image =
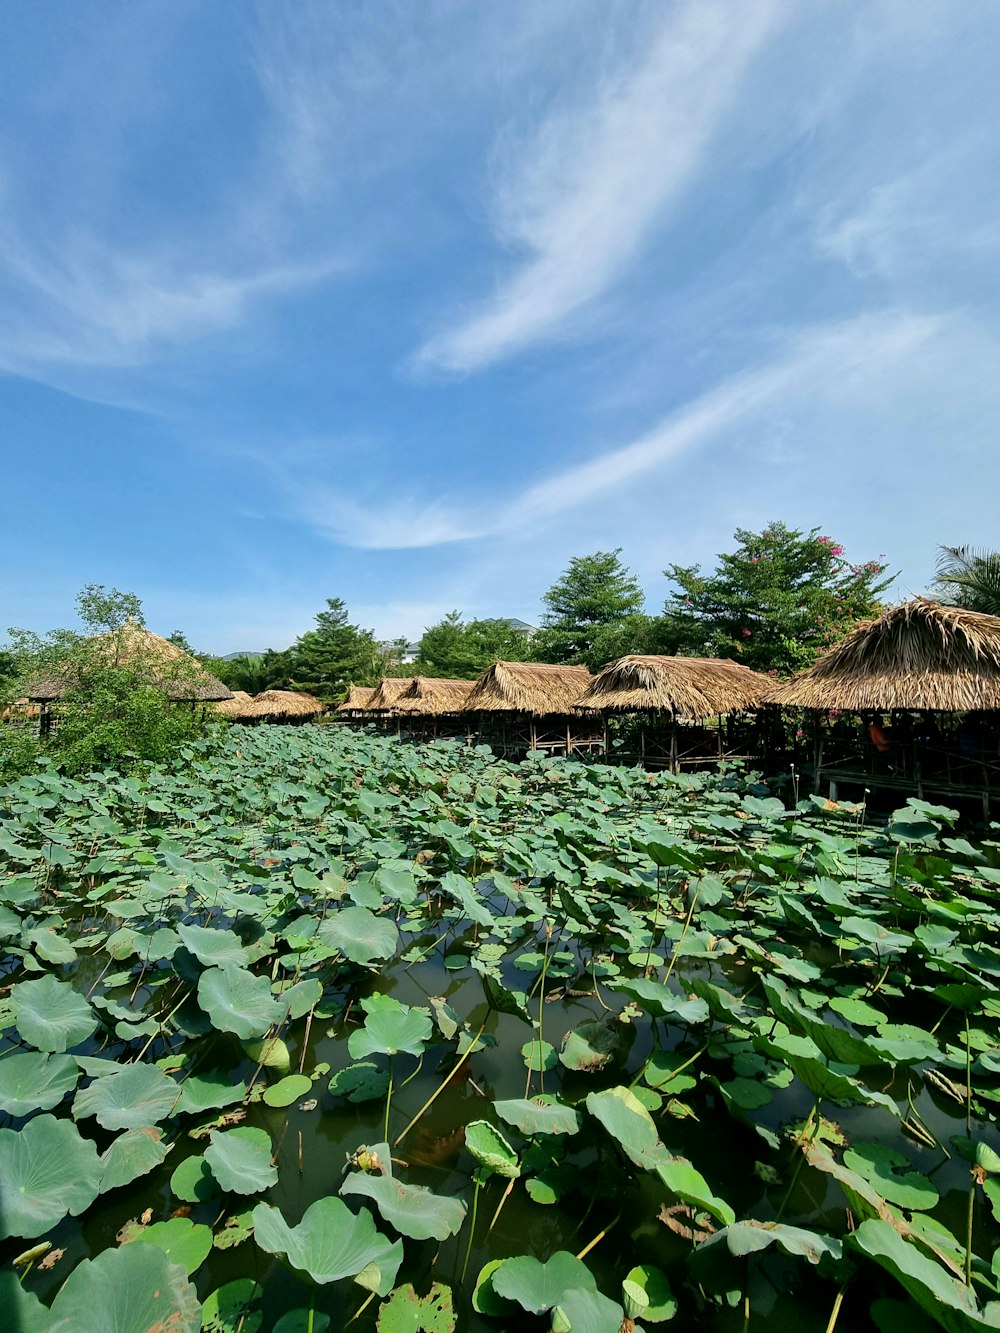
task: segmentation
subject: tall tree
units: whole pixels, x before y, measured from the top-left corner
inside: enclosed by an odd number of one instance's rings
[[[1000,616],[1000,552],[974,549],[967,546],[955,547],[941,546],[939,550],[938,570],[934,580],[933,590],[942,601],[974,611]]]
[[[644,597],[637,579],[621,561],[621,547],[613,551],[598,551],[589,555],[574,557],[568,567],[543,598],[546,609],[542,629],[532,644],[536,659],[557,662],[582,662],[592,656],[601,630],[643,614]]]
[[[379,649],[372,632],[349,623],[347,610],[342,598],[327,599],[326,609],[315,616],[316,628],[303,633],[288,652],[288,675],[294,683],[327,701],[331,701],[340,695],[348,683],[374,684],[380,658]]]
[[[505,619],[480,619],[464,622],[458,611],[452,611],[436,624],[427,628],[420,641],[417,659],[412,665],[413,673],[444,678],[475,679],[497,659],[517,661],[529,660],[532,653],[531,637]]]
[[[685,651],[698,655],[738,658],[753,669],[787,673],[810,664],[825,649],[844,636],[855,623],[880,611],[879,596],[891,584],[882,557],[855,564],[848,561],[842,545],[816,528],[804,533],[774,521],[758,534],[741,528],[734,533],[739,546],[733,553],[720,555],[715,573],[702,574],[699,566],[670,565],[665,575],[678,587],[668,598],[664,611]]]

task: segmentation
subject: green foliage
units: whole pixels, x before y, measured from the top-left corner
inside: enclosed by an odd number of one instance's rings
[[[1000,616],[1000,552],[989,550],[976,550],[967,546],[953,547],[943,546],[939,548],[938,568],[933,584],[933,592],[941,600],[973,611]]]
[[[543,597],[547,609],[542,629],[532,643],[535,660],[567,663],[593,660],[610,647],[619,647],[633,633],[648,633],[648,622],[643,615],[644,597],[637,579],[620,560],[621,548],[611,551],[598,551],[589,555],[574,557],[565,571]],[[617,637],[610,638],[607,631],[614,626],[622,633]],[[605,635],[603,642],[598,636],[603,629]]]
[[[464,622],[458,610],[449,613],[438,623],[426,629],[420,641],[417,659],[407,669],[414,674],[440,678],[475,679],[496,660],[527,661],[533,656],[532,637],[503,619],[483,619]]]
[[[890,584],[882,558],[852,565],[844,556],[844,547],[815,528],[805,533],[774,521],[760,533],[737,529],[737,551],[720,555],[715,572],[703,575],[699,566],[671,565],[665,574],[678,588],[668,598],[664,613],[684,651],[698,656],[736,657],[754,670],[787,673],[809,665],[820,653],[844,636],[860,620],[879,613],[879,596]]]
[[[372,632],[349,623],[347,610],[342,598],[327,599],[326,609],[315,616],[316,628],[301,635],[288,653],[289,678],[299,687],[328,702],[339,698],[349,683],[372,684],[376,682],[381,659],[378,645]]]
[[[146,684],[140,664],[108,668],[96,668],[61,702],[62,713],[51,749],[61,769],[72,774],[108,768],[128,769],[138,762],[153,762],[165,760],[175,749],[203,733],[205,725],[199,707],[173,702],[161,691]]]

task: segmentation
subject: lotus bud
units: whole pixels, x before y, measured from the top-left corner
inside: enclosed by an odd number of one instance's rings
[[[572,1327],[571,1323],[568,1317],[561,1307],[557,1305],[552,1310],[551,1333],[571,1333]]]

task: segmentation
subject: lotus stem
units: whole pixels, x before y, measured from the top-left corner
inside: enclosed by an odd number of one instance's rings
[[[397,1146],[426,1112],[448,1084],[461,1065],[465,1061],[475,1048],[481,1035],[485,1029],[485,1020],[477,1032],[468,1050],[461,1056],[443,1081],[403,1130],[393,1143],[393,1147]]]
[[[966,1286],[971,1288],[972,1284],[972,1251],[976,1181],[974,1176],[969,1192],[968,1200],[966,1234],[965,1277]]]
[[[700,885],[694,892],[687,914],[681,936],[675,948],[663,982],[665,988],[668,983],[674,967],[680,954],[689,928],[700,890]]]
[[[622,1215],[620,1211],[615,1218],[592,1239],[575,1257],[580,1260],[584,1259],[618,1222]]]
[[[388,1131],[390,1107],[393,1090],[393,1058],[391,1054],[389,1056],[389,1083],[387,1091],[385,1107],[383,1140],[388,1142]]]
[[[349,1324],[357,1320],[366,1309],[375,1297],[376,1292],[372,1291],[368,1295],[355,1313],[348,1322]]]
[[[835,1299],[826,1328],[825,1333],[833,1333],[838,1320],[844,1297],[846,1291],[847,1283],[845,1282],[839,1290]]]
[[[460,1284],[464,1284],[473,1243],[477,1218],[479,1196],[481,1188],[481,1182],[477,1175],[475,1182],[473,1203],[471,1213],[469,1235],[460,1278]]]
[[[488,1234],[492,1231],[499,1217],[505,1203],[512,1191],[515,1183],[515,1178],[508,1179],[508,1184],[502,1195],[488,1228]]]
[[[965,1014],[966,1054],[966,1117],[967,1133],[971,1134],[972,1105],[971,1100],[971,1045],[968,1010]]]

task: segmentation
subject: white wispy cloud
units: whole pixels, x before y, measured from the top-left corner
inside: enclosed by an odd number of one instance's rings
[[[417,363],[460,372],[476,370],[558,332],[568,317],[605,290],[626,267],[655,223],[679,200],[701,166],[711,137],[735,100],[743,74],[789,10],[774,0],[758,0],[737,10],[728,0],[690,0],[673,6],[643,52],[605,78],[592,98],[562,106],[543,121],[497,189],[495,225],[500,241],[527,256],[481,309],[461,318],[426,342]]]
[[[848,394],[859,383],[884,385],[894,368],[933,337],[942,321],[928,316],[891,315],[862,317],[832,326],[801,330],[782,354],[767,363],[731,376],[720,385],[673,412],[638,439],[531,484],[513,498],[486,506],[458,493],[428,501],[414,496],[387,500],[383,495],[368,505],[349,497],[350,479],[335,487],[310,479],[307,486],[291,475],[279,476],[299,517],[332,540],[367,549],[407,549],[511,534],[546,526],[563,514],[626,489],[686,453],[712,443],[734,427],[761,418],[771,408],[782,412],[810,397]]]

